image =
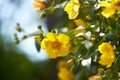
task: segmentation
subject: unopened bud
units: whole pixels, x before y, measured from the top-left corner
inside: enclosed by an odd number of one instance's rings
[[[46,12],[42,12],[44,13],[41,13],[40,18],[43,19],[46,17]]]
[[[57,32],[57,30],[56,29],[52,29],[52,31],[51,32],[56,34]]]
[[[66,62],[69,64],[74,64],[74,63],[73,59],[71,59]]]
[[[14,43],[17,44],[19,44],[20,41],[17,39],[15,39]]]
[[[41,27],[43,26],[39,25],[36,27],[40,30],[43,28]]]
[[[90,7],[90,3],[89,2],[85,2],[84,5],[86,7]]]
[[[17,35],[18,34],[14,33],[14,37],[17,37]]]
[[[22,40],[26,39],[27,37],[28,36],[24,35],[22,36]]]
[[[19,23],[17,23],[16,26],[16,30],[19,32],[23,31],[22,30]]]
[[[104,73],[104,69],[102,68],[98,68],[98,72],[99,74],[103,74]]]
[[[89,15],[87,16],[86,17],[87,20],[92,20],[91,16]]]
[[[14,39],[17,40],[18,38],[17,34],[15,32],[14,37]]]
[[[111,71],[111,69],[107,69],[106,72],[110,73]]]

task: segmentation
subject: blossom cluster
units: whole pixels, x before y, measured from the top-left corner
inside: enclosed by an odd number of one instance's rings
[[[77,65],[82,65],[83,61],[90,58],[89,63],[88,62],[86,66],[88,66],[91,72],[92,72],[92,66],[93,63],[97,63],[96,66],[96,71],[92,73],[87,76],[89,80],[100,80],[109,78],[110,77],[108,76],[113,74],[112,70],[116,68],[120,69],[119,66],[114,67],[118,62],[119,57],[119,53],[120,51],[118,50],[120,35],[119,37],[120,23],[118,22],[120,19],[120,0],[105,0],[101,1],[95,0],[85,0],[87,1],[81,0],[69,0],[63,1],[64,0],[54,2],[56,1],[51,2],[51,5],[41,5],[37,6],[35,3],[34,6],[40,7],[40,10],[45,10],[44,12],[49,15],[49,11],[53,10],[52,14],[56,14],[57,9],[63,9],[63,11],[64,15],[63,20],[66,15],[68,19],[64,22],[62,22],[67,24],[68,25],[63,25],[63,27],[57,28],[53,28],[59,31],[55,32],[57,31],[53,32],[52,31],[42,35],[44,35],[40,45],[46,52],[49,58],[56,59],[54,58],[63,57],[68,57],[67,59],[65,58],[68,62],[68,64],[74,65],[79,66]],[[73,77],[68,68],[64,67],[60,67],[58,74],[59,79],[62,80],[73,80],[76,79],[71,77]],[[117,77],[113,76],[109,79],[117,79]],[[107,69],[110,69],[110,75],[109,73],[108,75]],[[44,3],[39,1],[37,4]],[[66,31],[62,31],[63,29],[67,29]],[[78,68],[78,73],[81,72]],[[119,73],[119,70],[115,72]],[[73,70],[74,72],[74,68],[72,68]],[[36,2],[36,1],[37,0],[33,1]],[[102,71],[99,70],[102,69]]]
[[[35,36],[35,40],[38,41],[42,49],[46,51],[46,53],[50,59],[55,59],[60,58],[66,60],[58,63],[59,66],[58,77],[61,80],[103,80],[118,80],[120,77],[120,25],[120,0],[45,0],[47,1],[34,0],[34,8],[40,8],[36,11],[41,13],[40,14],[40,18],[45,18],[50,16],[59,18],[60,19],[58,23],[56,23],[52,22],[55,24],[53,29],[47,33],[43,31],[41,25],[37,28],[41,31],[40,32],[39,34]],[[85,60],[87,64],[85,66]],[[69,65],[69,68],[65,67]],[[74,76],[72,75],[75,74]]]

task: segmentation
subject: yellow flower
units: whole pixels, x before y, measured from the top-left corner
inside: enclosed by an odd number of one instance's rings
[[[70,67],[65,60],[61,60],[58,62],[58,66],[59,70],[57,75],[60,80],[74,80],[74,77],[73,72],[72,74],[69,70],[69,66]]]
[[[106,8],[102,11],[102,15],[107,18],[108,18],[115,14],[116,11],[120,11],[120,0],[110,0],[106,1],[101,1],[100,4],[103,8],[104,7]]]
[[[102,65],[106,65],[107,69],[109,66],[110,68],[112,64],[115,60],[115,57],[113,48],[109,43],[105,42],[102,43],[102,44],[98,46],[98,49],[102,55],[101,54],[99,63]]]
[[[42,10],[46,7],[46,2],[37,0],[34,0],[34,3],[33,4],[34,8],[38,8],[40,9],[36,10],[36,12],[40,12]]]
[[[74,80],[73,74],[67,69],[69,68],[63,67],[59,69],[58,76],[60,80]]]
[[[78,16],[79,12],[80,5],[79,0],[71,0],[69,4],[68,2],[64,9],[64,11],[66,11],[68,15],[69,20],[70,19],[74,19]]]
[[[66,56],[69,52],[69,43],[70,39],[67,35],[63,34],[55,35],[57,34],[53,33],[50,32],[46,34],[46,38],[42,40],[44,41],[41,42],[41,46],[45,51],[46,49],[46,52],[49,58],[55,58],[61,56]]]

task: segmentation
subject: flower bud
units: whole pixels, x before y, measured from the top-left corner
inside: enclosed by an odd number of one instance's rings
[[[89,15],[87,15],[86,18],[88,20],[92,20],[91,16]]]
[[[41,12],[40,19],[44,19],[46,16],[46,12],[43,12],[42,14]]]
[[[27,37],[28,36],[24,35],[22,36],[22,40],[26,39]]]
[[[16,30],[19,32],[23,31],[22,30],[19,23],[17,23],[16,26]]]
[[[14,43],[17,44],[19,44],[20,41],[17,39],[15,39]]]
[[[104,73],[104,69],[102,68],[98,68],[98,72],[99,74],[103,74]]]
[[[41,27],[43,26],[39,25],[36,27],[40,30],[43,28]]]
[[[73,59],[71,59],[66,62],[69,64],[74,64],[74,63]]]

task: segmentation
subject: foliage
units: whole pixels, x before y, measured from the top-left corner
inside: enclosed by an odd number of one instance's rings
[[[73,79],[77,80],[88,80],[86,79],[93,80],[118,80],[120,77],[120,0],[48,0],[44,1],[34,0],[34,4],[33,4],[35,8],[37,7],[40,9],[36,11],[41,13],[40,14],[40,19],[46,18],[49,20],[55,17],[57,21],[55,22],[51,20],[54,24],[52,30],[51,30],[47,33],[46,33],[42,30],[42,26],[38,26],[38,30],[39,30],[38,34],[33,35],[36,37],[37,36],[36,40],[40,42],[38,43],[41,45],[38,47],[36,47],[39,52],[39,50],[40,46],[44,49],[46,52],[49,58],[54,58],[63,57],[61,58],[68,62],[67,63],[70,69],[66,68],[67,67],[61,68],[60,67],[60,72],[58,72],[58,77],[63,80],[67,80],[67,79],[67,76],[71,76],[73,73],[74,75],[74,79],[72,75],[71,79],[69,78],[68,80],[73,80]],[[66,78],[65,78],[64,74],[67,75]],[[15,38],[16,40],[19,38]],[[62,35],[61,37],[59,36]]]

